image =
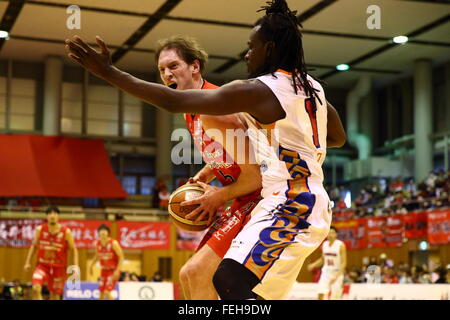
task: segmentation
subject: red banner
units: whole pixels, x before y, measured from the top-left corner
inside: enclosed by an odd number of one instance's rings
[[[196,251],[197,248],[207,231],[208,230],[206,230],[202,232],[191,232],[185,231],[179,228],[176,228],[177,232],[177,241],[176,243],[177,249],[181,250],[185,250]]]
[[[61,220],[60,224],[68,227],[71,231],[75,241],[77,249],[89,249],[94,247],[94,240],[98,240],[98,235],[97,230],[100,225],[104,224],[110,227],[110,222],[105,220]]]
[[[31,246],[34,236],[36,227],[46,222],[45,220],[35,219],[2,219],[0,222],[0,246],[7,247],[26,248]],[[93,248],[93,241],[98,239],[97,230],[101,224],[111,225],[108,221],[96,220],[60,220],[61,225],[67,226],[71,231],[78,249]]]
[[[36,219],[0,219],[0,246],[5,247],[26,248],[31,246],[34,236],[35,228],[40,225],[44,222],[44,220]]]
[[[170,249],[170,222],[140,222],[118,221],[118,232],[120,245],[125,249]]]
[[[367,248],[385,248],[387,245],[385,240],[386,226],[386,217],[375,217],[371,218],[367,218]]]
[[[366,247],[366,240],[365,236],[366,230],[366,219],[359,219],[355,220],[342,221],[334,222],[333,224],[338,230],[338,238],[345,243],[348,250],[355,249],[362,249]]]
[[[409,239],[413,239],[422,238],[426,237],[427,233],[427,212],[414,212],[410,213],[404,215],[403,218],[405,230],[405,237]]]
[[[389,247],[401,247],[403,243],[404,233],[404,227],[403,216],[398,215],[394,215],[394,216],[387,217],[386,224],[386,230],[385,237],[386,245]]]
[[[433,212],[428,212],[428,240],[430,244],[446,244],[450,243],[450,211],[435,211]]]

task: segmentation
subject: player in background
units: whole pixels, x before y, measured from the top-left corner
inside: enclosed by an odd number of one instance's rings
[[[93,272],[93,268],[97,261],[100,261],[101,274],[99,286],[100,296],[100,300],[105,300],[103,299],[112,300],[113,298],[111,293],[120,277],[120,270],[122,266],[124,258],[123,252],[117,240],[110,238],[110,230],[108,226],[102,224],[97,231],[100,238],[94,242],[95,250],[95,255],[89,268],[89,271],[92,276]]]
[[[73,251],[73,262],[74,266],[78,267],[78,252],[70,229],[59,224],[59,218],[60,210],[55,206],[50,206],[46,211],[47,222],[37,227],[35,231],[35,237],[28,253],[24,267],[25,271],[31,270],[31,260],[37,250],[37,264],[32,277],[32,296],[33,300],[42,300],[42,286],[46,284],[50,294],[50,300],[60,300],[63,294],[66,277],[68,250]]]
[[[328,297],[333,300],[340,299],[342,298],[343,291],[344,275],[347,263],[345,243],[337,239],[337,229],[333,226],[331,226],[327,239],[322,246],[322,257],[308,265],[308,270],[311,271],[316,268],[322,266],[320,279],[319,280],[319,290],[318,299],[321,300],[328,299]]]

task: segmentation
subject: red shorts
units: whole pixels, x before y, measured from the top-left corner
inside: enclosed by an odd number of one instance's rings
[[[110,270],[111,269],[101,269],[101,273],[99,285],[99,291],[102,292],[108,291],[112,291],[116,285],[117,281],[118,283],[118,278],[114,278],[114,269]]]
[[[46,284],[49,291],[52,293],[62,296],[64,289],[65,282],[66,278],[66,267],[53,267],[50,265],[42,264],[38,264],[33,274],[32,279],[32,285],[38,284],[42,286]]]
[[[231,205],[225,211],[212,225],[198,246],[197,251],[201,249],[206,244],[208,244],[214,252],[222,258],[223,258],[229,248],[234,237],[239,233],[250,218],[250,214],[259,202],[261,198],[258,196],[244,201],[234,200]]]

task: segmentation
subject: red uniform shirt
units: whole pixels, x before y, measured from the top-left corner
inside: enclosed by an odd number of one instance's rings
[[[67,227],[61,226],[60,230],[54,234],[50,233],[48,228],[48,224],[43,224],[41,230],[39,237],[38,248],[38,263],[54,267],[66,267],[67,263],[67,242],[65,236]]]
[[[114,250],[113,247],[113,239],[108,240],[108,241],[105,246],[102,246],[101,240],[97,240],[95,246],[96,251],[100,258],[100,265],[102,269],[107,270],[113,270],[117,268],[118,262],[118,256]]]
[[[228,154],[223,146],[218,142],[210,139],[205,133],[199,114],[185,114],[186,125],[192,136],[197,149],[200,151],[205,162],[210,165],[216,178],[225,186],[235,182],[239,177],[241,170],[239,165],[233,161],[230,162],[233,158]],[[261,194],[259,189],[247,195],[236,199],[240,201],[257,197]],[[204,83],[201,89],[215,89],[219,87],[204,80]]]

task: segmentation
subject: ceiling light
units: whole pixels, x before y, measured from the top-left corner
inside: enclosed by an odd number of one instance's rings
[[[0,38],[8,38],[9,34],[7,31],[0,30]]]
[[[340,64],[336,66],[336,69],[340,71],[345,71],[350,69],[350,66],[346,64]]]
[[[393,42],[399,44],[403,44],[407,42],[408,42],[408,37],[406,36],[397,36],[393,38]]]

